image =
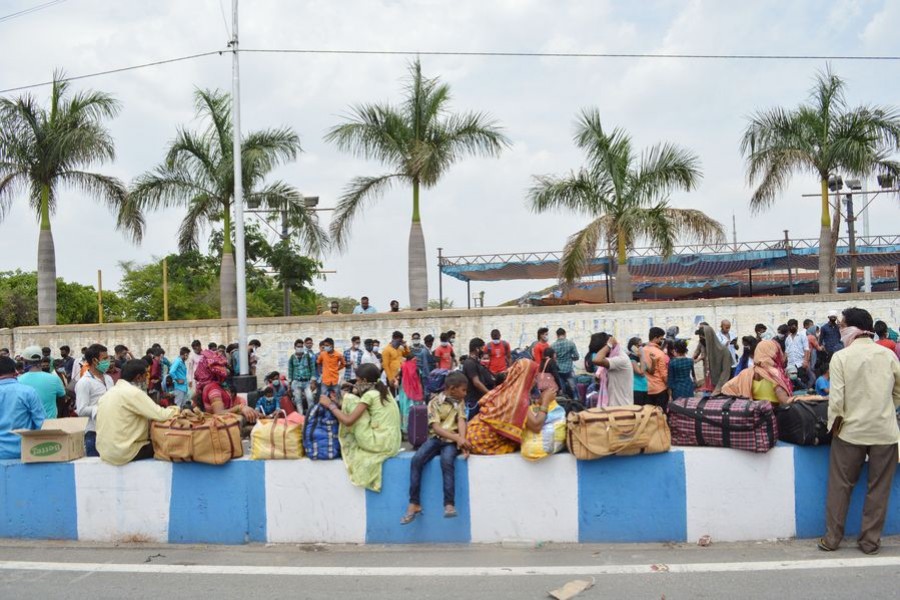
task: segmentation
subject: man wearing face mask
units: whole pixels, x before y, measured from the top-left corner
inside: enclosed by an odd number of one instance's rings
[[[403,333],[399,331],[393,331],[391,343],[385,348],[382,354],[382,363],[385,375],[389,384],[396,390],[399,374],[404,358],[409,355],[409,350],[403,339]]]
[[[797,370],[798,379],[802,382],[807,382],[808,378],[807,370],[809,366],[810,350],[808,339],[805,331],[799,333],[799,324],[797,319],[790,319],[787,324],[788,332],[784,339],[785,349],[785,353],[787,360],[787,368],[794,366]]]
[[[422,342],[420,333],[416,332],[411,335],[411,342],[410,353],[416,360],[418,374],[424,388],[425,383],[430,372],[429,366],[431,365],[429,358],[430,352]]]
[[[322,351],[318,354],[317,362],[321,369],[321,379],[322,387],[321,394],[329,396],[333,393],[335,397],[340,397],[340,378],[342,369],[346,366],[344,360],[343,353],[335,350],[334,346],[334,342],[332,338],[327,338],[323,340]]]
[[[305,344],[304,340],[298,339],[294,341],[294,351],[289,358],[288,365],[288,379],[290,383],[293,401],[296,409],[306,414],[308,406],[306,391],[311,380],[315,375],[315,361]],[[308,337],[310,345],[313,341]]]
[[[361,359],[361,364],[371,364],[375,365],[381,370],[381,359],[379,354],[375,350],[374,340],[370,339],[365,339],[362,347],[364,348]]]
[[[820,327],[819,339],[822,355],[820,363],[823,367],[828,365],[833,354],[844,347],[841,338],[840,328],[838,325],[838,313],[835,309],[827,314],[828,321]]]
[[[40,347],[32,346],[25,349],[23,356],[26,366],[26,372],[19,377],[19,382],[30,387],[36,391],[44,408],[45,416],[50,419],[57,418],[58,413],[57,400],[65,397],[65,390],[59,377],[49,372],[49,364],[47,364],[47,371],[42,370],[40,364],[44,357]]]
[[[546,327],[540,327],[537,332],[537,341],[531,346],[533,361],[541,365],[544,350],[549,347],[549,329]]]
[[[344,363],[345,361],[344,381],[355,385],[357,377],[355,372],[362,363],[363,351],[360,346],[360,336],[353,336],[351,339],[351,347],[344,351]]]
[[[96,418],[99,398],[114,386],[112,379],[107,373],[111,363],[107,348],[100,344],[93,344],[85,350],[85,362],[88,368],[84,375],[75,386],[76,402],[76,411],[78,416],[89,418],[85,434],[85,447],[87,456],[99,456],[96,447]]]
[[[455,355],[447,333],[441,333],[439,337],[439,347],[433,351],[437,364],[437,368],[449,371],[455,367]]]
[[[493,375],[497,374],[507,370],[511,363],[511,351],[509,343],[501,339],[501,332],[497,329],[491,330],[491,341],[488,343],[486,352],[489,356],[489,361],[488,368]]]
[[[468,386],[465,400],[468,420],[472,419],[479,411],[479,400],[495,386],[495,380],[488,368],[481,364],[481,359],[485,351],[485,342],[480,338],[473,338],[469,345],[469,355],[462,360],[462,370],[468,380]]]

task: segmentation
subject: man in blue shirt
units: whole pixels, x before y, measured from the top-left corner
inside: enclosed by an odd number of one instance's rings
[[[43,357],[42,349],[36,346],[32,346],[25,349],[23,356],[26,366],[26,372],[18,378],[19,383],[33,388],[39,396],[44,409],[45,418],[56,418],[58,413],[57,399],[65,398],[66,393],[60,377],[54,373],[42,371],[39,364]]]
[[[841,338],[840,328],[837,323],[838,317],[838,313],[835,309],[828,313],[828,322],[824,324],[820,327],[819,341],[823,351],[823,355],[819,362],[823,367],[828,365],[833,354],[844,347]]]
[[[186,347],[180,347],[179,356],[173,362],[169,371],[169,375],[172,379],[173,385],[172,391],[176,405],[183,408],[190,408],[191,400],[188,390],[187,363],[186,363],[191,351]]]
[[[374,307],[369,304],[369,299],[367,296],[363,296],[360,301],[360,304],[356,306],[353,310],[353,314],[367,314],[376,313],[377,311]]]
[[[0,459],[18,459],[21,455],[21,437],[11,432],[18,429],[25,429],[36,430],[40,429],[45,419],[44,409],[37,393],[34,389],[18,382],[16,378],[16,364],[14,360],[8,357],[0,357]]]

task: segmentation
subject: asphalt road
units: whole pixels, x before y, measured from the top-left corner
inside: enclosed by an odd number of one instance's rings
[[[499,546],[376,546],[262,545],[237,547],[135,544],[109,545],[63,542],[26,542],[0,539],[0,599],[115,599],[202,598],[254,600],[258,598],[379,599],[514,598],[518,600],[548,598],[548,592],[576,579],[594,579],[594,587],[578,595],[576,599],[678,599],[682,598],[747,599],[897,598],[900,575],[900,537],[886,539],[880,556],[865,557],[850,540],[836,553],[821,553],[811,541],[729,544],[714,543],[706,548],[686,544],[546,545],[539,548]]]

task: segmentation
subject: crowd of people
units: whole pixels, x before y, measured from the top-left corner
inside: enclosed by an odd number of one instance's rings
[[[348,348],[338,349],[330,336],[317,343],[310,337],[296,339],[285,372],[268,371],[258,392],[247,397],[233,393],[229,380],[241,370],[237,346],[195,340],[171,361],[158,343],[137,359],[124,344],[110,350],[99,343],[82,348],[79,361],[65,345],[54,358],[50,348],[30,347],[15,356],[0,348],[0,458],[19,457],[19,440],[12,430],[40,428],[45,417],[86,416],[85,453],[116,465],[153,456],[148,422],[172,418],[180,409],[195,408],[211,414],[236,413],[248,424],[277,413],[328,411],[339,425],[342,454],[353,483],[380,492],[382,462],[400,452],[412,405],[427,405],[427,439],[420,444],[411,463],[409,503],[401,523],[410,523],[421,513],[420,486],[423,466],[439,455],[443,476],[445,517],[455,517],[454,470],[456,456],[505,454],[518,451],[529,437],[543,439],[548,453],[559,451],[558,432],[568,412],[594,407],[653,405],[666,411],[670,400],[700,394],[742,397],[784,405],[805,394],[831,395],[830,425],[844,426],[832,451],[828,514],[829,534],[819,544],[824,549],[837,548],[850,491],[868,452],[871,470],[882,465],[878,502],[885,502],[893,471],[886,466],[890,447],[896,463],[898,431],[895,410],[900,403],[900,348],[897,331],[862,309],[831,311],[820,326],[812,319],[791,319],[771,332],[766,325],[757,323],[752,334],[740,336],[725,319],[716,328],[703,321],[696,326],[693,353],[677,327],[650,327],[646,341],[636,336],[623,342],[606,332],[593,333],[583,354],[563,329],[538,328],[534,341],[525,348],[513,348],[495,328],[487,341],[477,336],[461,346],[452,330],[436,336],[394,331],[388,343],[353,335]],[[877,547],[877,518],[864,522],[866,551]],[[255,374],[260,341],[249,341],[249,370]],[[357,312],[373,312],[364,297]],[[890,412],[891,423],[877,422]]]

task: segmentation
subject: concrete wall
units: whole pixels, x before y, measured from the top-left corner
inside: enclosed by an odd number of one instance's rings
[[[347,346],[352,335],[377,338],[386,344],[392,331],[399,330],[408,335],[414,331],[437,336],[441,331],[456,330],[461,350],[467,350],[468,340],[477,336],[488,340],[490,330],[497,327],[514,348],[533,342],[538,327],[564,327],[580,349],[585,350],[591,333],[605,330],[623,339],[639,334],[645,340],[650,327],[679,325],[682,337],[691,337],[698,321],[706,321],[715,324],[726,318],[732,321],[734,330],[740,335],[752,334],[754,325],[761,322],[772,328],[792,317],[801,320],[808,317],[824,323],[828,311],[855,305],[866,308],[895,327],[900,323],[900,292],[883,292],[870,294],[814,295],[773,298],[756,298],[528,308],[500,308],[380,314],[251,319],[248,328],[249,335],[262,341],[258,373],[264,373],[274,369],[284,370],[295,339],[310,336],[317,342],[326,337],[334,338],[338,349]],[[193,339],[226,343],[236,340],[237,330],[235,321],[209,320],[201,321],[155,322],[45,327],[27,327],[0,331],[1,344],[17,350],[33,344],[55,347],[67,343],[76,353],[80,347],[96,342],[111,346],[122,343],[141,355],[153,342],[159,342],[172,357],[180,346],[188,346]]]
[[[673,448],[670,453],[578,461],[568,454],[556,455],[534,464],[517,455],[458,459],[456,469],[457,519],[443,519],[440,461],[430,461],[422,477],[424,515],[405,527],[398,523],[408,503],[410,452],[384,462],[381,494],[351,486],[343,461],[253,461],[241,458],[221,466],[143,461],[116,468],[91,457],[65,464],[25,464],[14,460],[0,461],[0,538],[19,538],[233,544],[253,542],[300,543],[495,543],[509,540],[563,542],[693,542],[707,534],[717,542],[822,536],[829,451],[828,447],[799,447],[781,443],[765,455],[718,448]],[[847,526],[848,537],[859,532],[866,477],[865,469],[852,497]],[[900,534],[900,477],[895,477],[884,535]]]

